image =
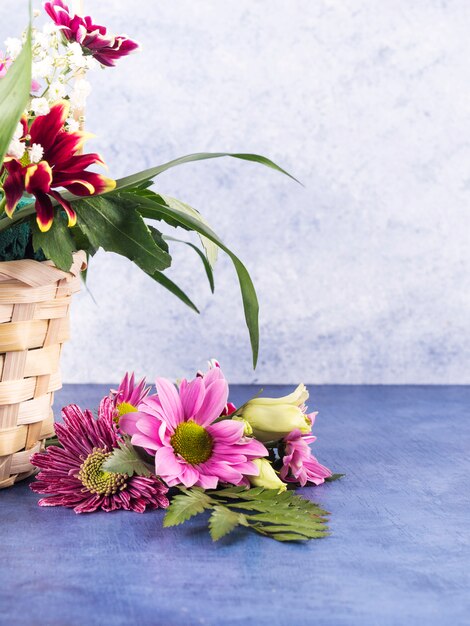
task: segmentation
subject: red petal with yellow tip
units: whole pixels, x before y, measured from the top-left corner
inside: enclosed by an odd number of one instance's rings
[[[67,189],[76,196],[85,196],[105,193],[113,190],[116,185],[115,181],[104,176],[92,172],[82,171],[76,178],[68,176],[68,173],[60,174],[54,177],[54,184],[59,184]]]
[[[67,101],[60,101],[52,106],[49,113],[46,115],[36,117],[31,126],[29,133],[31,137],[31,143],[38,143],[45,149],[45,158],[49,161],[49,157],[46,153],[48,149],[54,142],[58,134],[63,130],[64,124],[69,114],[70,106]]]
[[[5,211],[7,216],[11,218],[15,209],[25,190],[24,181],[24,175],[23,168],[19,162],[15,160],[5,162],[5,169],[7,170],[8,174],[3,187],[6,200]]]
[[[37,192],[48,193],[53,179],[52,169],[46,161],[42,161],[37,164],[26,167],[25,186],[27,192],[36,195]]]
[[[36,200],[35,207],[37,215],[37,222],[39,229],[43,232],[47,232],[51,228],[54,216],[54,210],[51,199],[46,193],[40,192],[35,192]]]
[[[77,221],[77,216],[70,203],[61,196],[60,193],[51,190],[49,193],[60,204],[67,214],[68,218],[68,226],[71,227],[75,226]]]

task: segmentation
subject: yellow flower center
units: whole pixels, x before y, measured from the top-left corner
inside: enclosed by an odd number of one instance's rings
[[[28,150],[26,150],[23,155],[19,162],[24,167],[25,167],[31,164],[30,155]]]
[[[117,405],[116,408],[118,412],[118,417],[121,417],[126,414],[138,411],[137,407],[134,406],[129,403],[125,402],[124,402]]]
[[[195,465],[205,462],[211,457],[213,446],[213,439],[206,429],[192,421],[188,421],[178,425],[171,439],[171,444],[175,452],[185,459],[189,463]]]
[[[81,465],[78,478],[89,492],[106,496],[110,496],[126,488],[128,476],[125,474],[117,474],[103,470],[102,467],[106,459],[112,454],[104,449],[94,448],[92,452]]]

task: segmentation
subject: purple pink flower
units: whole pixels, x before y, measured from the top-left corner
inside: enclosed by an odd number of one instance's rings
[[[64,424],[56,424],[55,429],[61,447],[51,446],[44,452],[34,454],[31,459],[32,464],[39,468],[40,472],[30,487],[33,491],[47,496],[39,501],[40,506],[62,506],[74,509],[75,513],[85,513],[99,510],[110,511],[122,509],[141,513],[148,509],[166,508],[169,503],[166,494],[168,489],[157,477],[129,476],[122,474],[116,474],[103,470],[103,464],[118,444],[118,434],[114,419],[114,406],[111,398],[106,398],[101,401],[97,420],[90,411],[82,411],[77,405],[70,405],[62,410]]]
[[[3,52],[0,52],[0,78],[3,78],[6,74],[12,62],[11,58],[7,56],[3,56]]]
[[[280,472],[281,479],[287,482],[293,482],[300,483],[301,486],[305,486],[308,482],[318,485],[323,483],[326,478],[332,475],[331,471],[327,468],[319,463],[311,451],[309,444],[315,441],[317,437],[310,435],[303,435],[300,430],[295,429],[283,439],[285,450],[282,459],[283,465]],[[311,414],[313,423],[316,414]]]
[[[150,387],[147,387],[145,377],[138,383],[136,383],[134,373],[130,374],[127,371],[117,390],[111,390],[111,398],[117,412],[118,417],[133,412],[137,412],[138,408],[142,401],[146,398],[150,391]]]
[[[19,159],[9,155],[4,159],[4,167],[7,173],[4,188],[6,204],[4,209],[10,218],[25,191],[35,197],[35,204],[38,226],[44,233],[50,229],[54,216],[53,200],[57,201],[67,213],[70,227],[76,223],[76,215],[71,205],[56,188],[64,188],[78,196],[86,196],[103,193],[114,189],[116,182],[97,173],[86,171],[89,166],[97,164],[105,165],[99,154],[79,154],[87,135],[82,132],[68,132],[63,128],[69,113],[70,104],[64,100],[53,105],[48,114],[35,118],[29,129],[26,118],[22,118],[23,133],[16,143],[25,147],[23,154]]]
[[[138,411],[121,417],[120,428],[132,436],[132,443],[142,447],[155,456],[155,472],[170,486],[182,484],[188,487],[216,488],[219,482],[238,485],[247,483],[245,476],[257,476],[260,470],[252,460],[268,455],[266,448],[258,441],[244,436],[244,424],[238,421],[227,420],[217,421],[227,403],[228,385],[220,368],[216,367],[189,382],[184,378],[177,389],[168,379],[158,378],[156,382],[157,395],[146,398],[141,404]]]
[[[104,26],[94,24],[90,16],[82,17],[73,14],[63,0],[52,0],[44,4],[45,10],[62,32],[66,42],[78,42],[84,50],[85,54],[90,54],[101,64],[109,67],[114,66],[118,59],[127,55],[139,48],[139,44],[124,36],[113,36],[109,34]]]

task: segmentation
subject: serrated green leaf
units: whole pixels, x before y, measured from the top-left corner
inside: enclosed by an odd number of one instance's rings
[[[325,482],[333,482],[337,480],[339,480],[345,476],[345,474],[337,473],[335,473],[330,476],[326,478],[325,477]]]
[[[150,477],[151,473],[145,462],[141,458],[134,447],[127,438],[123,441],[119,442],[119,448],[116,448],[103,465],[103,469],[109,472],[120,474],[126,474],[130,477],[136,475]]]
[[[26,40],[20,53],[16,59],[9,68],[6,75],[0,81],[0,165],[3,164],[4,157],[28,101],[31,89],[32,73],[31,32],[31,17],[30,20],[30,25],[27,31]]]
[[[116,194],[108,194],[106,195],[83,199],[73,202],[73,207],[77,212],[80,228],[94,247],[117,253],[128,258],[149,274],[169,268],[171,262],[171,256],[157,245],[142,217],[135,209],[133,205],[134,196],[128,193],[129,197],[123,198]]]
[[[32,240],[35,252],[42,250],[47,259],[50,259],[60,269],[67,272],[73,264],[73,254],[77,249],[76,245],[66,221],[60,214],[56,214],[49,232],[41,232],[35,219],[31,220]]]
[[[210,533],[213,541],[216,541],[228,534],[239,524],[248,525],[245,516],[242,514],[233,512],[224,506],[215,506],[210,517],[209,522]]]
[[[173,497],[165,515],[163,523],[164,527],[169,527],[179,525],[190,519],[192,517],[203,512],[205,510],[211,508],[212,502],[211,498],[202,489],[196,488],[189,490],[182,490],[182,493]]]

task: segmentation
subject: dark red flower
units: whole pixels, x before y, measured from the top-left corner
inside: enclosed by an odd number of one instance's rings
[[[60,27],[65,39],[70,42],[78,42],[84,49],[85,54],[90,54],[103,65],[111,67],[115,65],[116,60],[129,54],[139,48],[139,44],[124,36],[113,37],[107,33],[107,29],[103,26],[94,24],[90,16],[82,17],[72,14],[63,0],[52,0],[45,3],[44,8],[56,25]]]
[[[100,405],[97,420],[89,410],[83,412],[77,405],[70,405],[62,410],[63,424],[55,424],[55,430],[61,447],[49,446],[45,452],[34,454],[30,462],[41,470],[30,487],[35,492],[49,496],[39,501],[40,506],[62,506],[74,509],[75,513],[85,513],[99,510],[110,511],[122,509],[142,513],[147,509],[167,508],[169,502],[166,496],[168,489],[156,476],[145,477],[111,473],[102,469],[104,462],[118,445],[118,436],[117,427],[114,421],[115,409],[114,404],[110,398],[104,398]]]
[[[27,147],[21,160],[8,155],[3,162],[8,175],[4,183],[5,203],[5,211],[10,218],[25,191],[35,197],[36,201],[37,222],[42,232],[50,230],[54,215],[53,199],[57,201],[67,213],[70,227],[76,223],[76,215],[70,203],[62,197],[57,188],[64,188],[78,196],[87,196],[107,192],[115,188],[115,181],[93,172],[85,171],[90,166],[96,164],[105,165],[99,154],[79,154],[87,135],[83,132],[67,132],[64,128],[64,124],[69,114],[69,102],[61,101],[52,106],[49,113],[35,118],[28,130],[27,118],[22,119],[23,137],[19,139]],[[41,155],[37,162],[32,162],[31,157],[35,154]]]

